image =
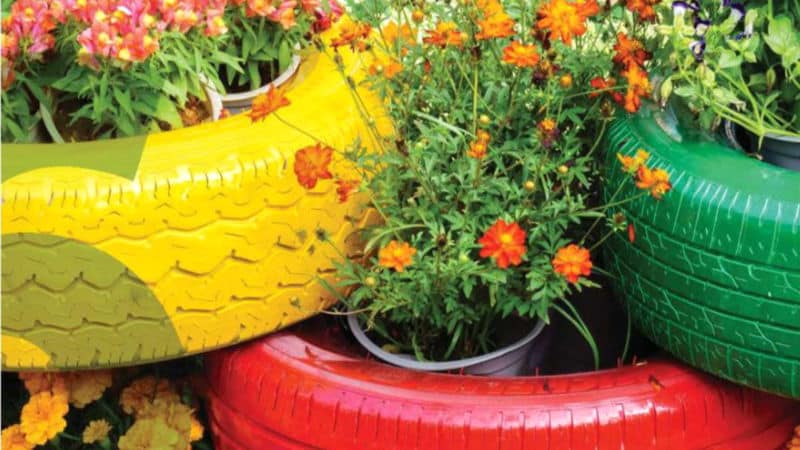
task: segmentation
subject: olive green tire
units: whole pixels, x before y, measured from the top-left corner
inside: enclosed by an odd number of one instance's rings
[[[800,173],[778,168],[751,158],[699,133],[682,132],[667,125],[666,113],[649,110],[617,120],[607,134],[607,166],[606,201],[623,185],[617,199],[637,195],[634,183],[620,169],[616,154],[633,155],[640,148],[652,153],[648,164],[668,171],[674,188],[659,201],[646,197],[624,204],[617,210],[625,214],[635,231],[634,243],[619,234],[612,237],[605,249],[605,261],[614,279],[615,289],[627,303],[634,324],[659,345],[690,364],[737,383],[786,396],[800,398]]]

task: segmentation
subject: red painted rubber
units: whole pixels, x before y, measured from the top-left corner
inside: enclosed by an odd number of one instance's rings
[[[783,445],[800,417],[797,403],[724,382],[667,359],[655,359],[639,366],[577,375],[497,379],[413,372],[362,358],[337,331],[318,326],[312,323],[237,347],[221,350],[208,355],[207,363],[210,386],[209,403],[212,430],[218,450],[274,450],[316,448],[335,449],[439,449],[632,450],[771,450]]]

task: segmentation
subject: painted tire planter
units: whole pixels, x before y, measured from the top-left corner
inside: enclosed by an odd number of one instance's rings
[[[221,105],[234,114],[239,113],[251,107],[253,101],[257,96],[267,92],[272,88],[286,85],[298,72],[302,59],[299,55],[293,55],[289,67],[283,72],[273,81],[257,89],[239,93],[216,94],[220,97]]]
[[[797,421],[800,406],[788,400],[729,384],[666,359],[654,360],[642,366],[568,376],[491,378],[416,372],[364,359],[356,348],[349,346],[340,330],[327,328],[316,318],[308,323],[241,346],[210,353],[206,361],[209,383],[209,413],[217,450],[247,450],[263,448],[274,450],[315,448],[334,449],[553,449],[771,450],[783,445]]]
[[[334,299],[313,280],[331,272],[335,246],[346,251],[346,239],[370,217],[356,197],[340,205],[333,181],[322,182],[309,192],[299,185],[292,170],[295,151],[314,142],[273,117],[254,125],[245,114],[210,124],[135,138],[74,144],[4,145],[2,155],[3,182],[2,237],[2,353],[4,370],[95,368],[145,363],[200,352],[232,344],[279,329],[319,311]],[[290,86],[291,105],[281,110],[281,117],[340,149],[359,136],[369,136],[348,88],[330,58],[311,52]],[[353,77],[360,79],[362,62],[348,52],[340,52]],[[345,177],[350,170],[337,155],[331,167],[333,172]],[[382,105],[375,96],[362,92],[368,109],[377,111]],[[336,26],[324,36],[328,39],[338,33]]]
[[[611,129],[608,144],[608,161],[616,160],[616,152],[631,155],[640,147],[651,153],[650,162],[669,171],[674,187],[660,202],[647,199],[626,204],[621,210],[635,226],[636,236],[633,244],[621,236],[612,237],[607,247],[606,258],[608,268],[617,278],[616,288],[619,295],[625,297],[637,327],[658,344],[690,364],[735,382],[791,397],[800,398],[800,173],[763,163],[711,140],[660,126],[668,121],[658,112],[644,112],[640,115],[619,119]],[[608,191],[613,192],[624,178],[616,163],[608,176]],[[622,195],[630,195],[635,188],[630,181]]]

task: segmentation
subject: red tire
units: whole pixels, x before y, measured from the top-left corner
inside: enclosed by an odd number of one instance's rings
[[[340,449],[430,449],[434,450],[491,449],[578,450],[586,449],[745,450],[771,450],[783,445],[800,417],[798,403],[740,387],[695,371],[672,360],[655,359],[644,365],[577,375],[509,378],[501,379],[414,372],[365,359],[343,339],[340,331],[316,328],[312,324],[279,333],[251,343],[209,354],[207,363],[210,386],[208,407],[217,450]]]

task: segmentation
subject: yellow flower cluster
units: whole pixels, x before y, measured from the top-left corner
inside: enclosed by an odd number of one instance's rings
[[[71,405],[79,409],[101,398],[106,390],[113,384],[111,371],[87,371],[67,373],[23,373],[19,375],[30,395],[29,401],[23,406],[19,423],[3,429],[1,438],[2,450],[31,450],[53,439],[67,427],[66,416]],[[116,447],[122,450],[166,449],[173,450],[191,450],[191,442],[202,439],[204,431],[202,424],[194,417],[194,410],[182,403],[175,387],[167,380],[158,380],[151,375],[135,380],[120,393],[120,405],[123,411],[134,416],[135,422],[118,440]],[[81,438],[84,444],[107,443],[112,426],[106,419],[92,420],[84,429]]]

